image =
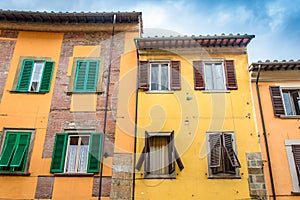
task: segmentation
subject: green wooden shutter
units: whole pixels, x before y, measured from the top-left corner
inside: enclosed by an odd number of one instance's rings
[[[98,61],[89,61],[87,78],[86,83],[86,91],[88,91],[95,92],[96,90],[98,74]]]
[[[23,62],[22,69],[20,75],[18,84],[17,89],[17,91],[28,92],[29,87],[32,75],[33,65],[34,67],[34,61],[32,60],[24,60]]]
[[[89,151],[89,156],[87,172],[91,173],[95,173],[99,172],[101,156],[103,138],[103,134],[99,133],[94,133],[96,134],[91,134],[90,144]]]
[[[63,172],[64,168],[64,164],[66,151],[68,136],[68,134],[58,133],[56,136],[53,150],[51,167],[50,172],[54,173]]]
[[[17,145],[13,158],[11,162],[10,167],[20,167],[23,160],[26,159],[27,155],[28,149],[30,142],[31,133],[29,132],[21,132],[23,133],[18,133],[19,135],[19,139],[17,143]]]
[[[43,74],[42,75],[40,89],[39,87],[39,92],[49,92],[50,88],[52,75],[54,67],[54,62],[50,61],[45,61],[44,64]]]
[[[12,156],[13,156],[15,148],[16,148],[17,136],[18,135],[14,132],[7,132],[5,139],[3,150],[2,149],[2,154],[0,160],[0,167],[8,167],[10,161]]]
[[[88,63],[85,61],[78,61],[77,67],[76,70],[74,90],[76,92],[84,92],[85,90],[86,78],[88,66]]]

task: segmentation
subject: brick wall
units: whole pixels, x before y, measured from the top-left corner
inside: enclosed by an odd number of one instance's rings
[[[37,185],[36,187],[35,198],[38,199],[50,199],[52,198],[52,194],[54,181],[54,177],[38,177]]]

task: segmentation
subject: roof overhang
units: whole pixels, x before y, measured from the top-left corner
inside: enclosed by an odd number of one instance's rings
[[[252,63],[249,67],[249,71],[251,71],[255,72],[259,70],[259,68],[264,71],[279,71],[296,70],[300,70],[300,60],[296,61],[292,60],[288,61],[282,60],[284,61],[279,61],[273,60],[275,61],[270,62],[272,61],[260,62],[262,61]]]

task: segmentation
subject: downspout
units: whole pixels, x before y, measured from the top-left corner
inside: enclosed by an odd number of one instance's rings
[[[269,172],[270,176],[271,186],[273,199],[276,200],[275,186],[274,183],[272,170],[271,163],[270,155],[269,150],[268,142],[267,138],[267,134],[265,122],[263,112],[261,100],[259,87],[258,85],[261,69],[261,64],[259,64],[259,67],[256,82],[256,88],[258,100],[259,108],[261,119],[262,126],[263,130],[263,134],[265,143],[267,157],[268,163]]]
[[[109,95],[110,77],[112,61],[112,56],[114,40],[114,31],[116,20],[116,14],[113,15],[112,30],[111,41],[110,46],[109,63],[107,77],[106,95],[105,104],[104,118],[103,127],[103,140],[102,151],[100,152],[103,152],[105,140],[106,131],[107,117],[108,99]],[[99,184],[99,188],[98,199],[99,200],[101,199],[102,185],[102,181],[103,163],[103,159],[101,154],[100,171]]]
[[[135,179],[136,175],[135,171],[136,159],[137,139],[137,126],[138,108],[138,91],[139,75],[139,67],[137,67],[137,73],[136,90],[136,98],[135,105],[136,103],[135,114],[135,119],[134,136],[134,150],[133,155],[134,153],[133,164],[133,177],[132,194],[132,200],[136,199],[135,198]],[[137,54],[137,66],[139,66],[139,56],[138,49],[136,50]]]

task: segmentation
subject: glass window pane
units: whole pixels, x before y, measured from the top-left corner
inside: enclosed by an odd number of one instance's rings
[[[162,64],[161,67],[161,90],[169,90],[169,77],[168,64]]]
[[[36,81],[39,82],[41,78],[43,66],[45,64],[42,62],[36,62],[34,65],[34,69],[32,79],[32,81]]]
[[[295,113],[293,114],[300,115],[300,100],[298,91],[294,91],[290,93],[292,94],[291,95],[293,100],[293,104],[295,109]]]
[[[221,63],[216,63],[215,65],[214,63],[213,71],[214,85],[214,89],[219,90],[224,90],[225,88],[224,80],[223,67]]]
[[[168,158],[168,144],[167,137],[151,137],[150,140],[150,173],[158,175],[159,174],[168,174],[168,165],[169,167]]]
[[[151,64],[151,90],[158,90],[159,78],[158,74],[159,72],[159,68],[158,64]]]
[[[205,74],[205,89],[207,90],[211,90],[215,89],[213,87],[213,77],[212,64],[205,64],[205,70],[204,68]]]
[[[69,145],[68,150],[68,154],[66,155],[68,155],[66,168],[66,172],[75,172],[76,161],[77,153],[77,145]]]
[[[293,112],[292,103],[290,97],[290,95],[288,91],[283,91],[283,95],[284,103],[285,107],[286,115],[294,115]]]

